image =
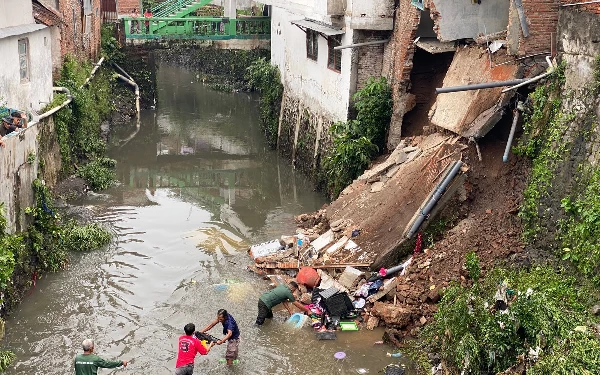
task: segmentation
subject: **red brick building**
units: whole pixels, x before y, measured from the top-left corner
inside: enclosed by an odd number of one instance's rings
[[[33,12],[36,22],[52,27],[52,45],[53,71],[59,69],[65,55],[70,54],[82,58],[95,60],[99,57],[101,20],[100,13],[100,0],[33,0]]]

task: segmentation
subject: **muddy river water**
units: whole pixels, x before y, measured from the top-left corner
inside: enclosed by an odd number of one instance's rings
[[[196,374],[337,374],[376,373],[389,363],[402,363],[404,358],[386,357],[394,348],[373,343],[381,339],[383,331],[340,332],[336,341],[317,341],[311,329],[294,330],[285,325],[286,311],[276,312],[274,320],[259,328],[253,327],[258,296],[270,287],[268,283],[245,270],[250,261],[245,251],[249,245],[296,231],[292,216],[318,209],[326,202],[305,178],[266,147],[258,123],[258,97],[242,93],[217,93],[198,82],[195,74],[174,67],[160,66],[157,74],[159,94],[157,109],[143,113],[139,132],[128,143],[115,141],[110,155],[118,160],[119,184],[102,195],[89,197],[77,204],[90,208],[97,220],[109,224],[115,233],[115,242],[106,249],[72,256],[68,270],[44,277],[16,311],[7,319],[5,345],[16,353],[17,361],[7,374],[74,374],[72,360],[84,338],[95,339],[97,353],[105,358],[131,361],[127,368],[100,370],[100,374],[173,374],[177,340],[185,323],[194,322],[199,329],[214,318],[218,309],[225,308],[236,318],[241,330],[240,363],[229,369],[219,362],[225,351],[225,345],[215,347],[209,355],[196,357]],[[133,126],[114,135],[114,139],[127,139],[134,130]],[[333,354],[339,351],[346,352],[346,359],[336,360]],[[212,329],[213,335],[220,336],[220,325]]]

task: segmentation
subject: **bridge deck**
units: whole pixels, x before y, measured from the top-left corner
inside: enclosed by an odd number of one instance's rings
[[[142,17],[128,17],[123,19],[125,27],[125,33],[126,39],[140,39],[144,40],[167,39],[187,39],[210,40],[243,39],[270,39],[270,17],[247,17],[234,19],[226,18],[188,17],[183,18],[161,17],[146,18]]]

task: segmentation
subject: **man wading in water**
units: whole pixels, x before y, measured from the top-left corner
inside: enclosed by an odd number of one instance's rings
[[[201,341],[194,336],[195,326],[193,323],[188,323],[184,328],[185,335],[180,336],[178,344],[178,353],[176,365],[175,375],[192,375],[194,367],[194,360],[197,353],[204,355],[208,354],[211,348],[215,343],[210,343],[208,347],[204,346]]]
[[[227,347],[225,356],[228,366],[232,365],[234,360],[237,360],[238,356],[238,350],[240,338],[240,331],[234,318],[224,308],[217,311],[217,319],[213,321],[200,332],[205,333],[219,323],[222,323],[224,337],[216,342],[217,345],[220,345],[227,341]]]
[[[295,300],[293,293],[298,290],[298,286],[296,282],[292,281],[288,285],[284,284],[281,284],[269,291],[264,293],[259,297],[258,306],[258,314],[254,325],[261,326],[267,318],[271,319],[273,316],[272,308],[282,302],[291,316],[293,313],[288,303],[288,301],[301,310],[308,314],[312,312],[301,303]]]
[[[98,368],[114,368],[122,366],[127,367],[127,361],[108,361],[101,358],[93,353],[94,347],[94,342],[90,339],[85,339],[82,344],[83,354],[79,354],[74,358],[75,368],[75,375],[96,375]]]

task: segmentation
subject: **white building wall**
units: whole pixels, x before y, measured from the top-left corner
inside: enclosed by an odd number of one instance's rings
[[[290,22],[305,19],[304,15],[296,13],[277,7],[273,7],[272,17],[271,62],[279,67],[283,83],[288,93],[299,98],[303,104],[314,112],[325,114],[333,121],[347,121],[351,87],[351,61],[352,49],[342,49],[341,72],[333,71],[327,67],[328,59],[328,43],[324,37],[319,36],[318,55],[317,61],[308,58],[306,54],[306,33]],[[347,29],[345,34],[342,34],[342,45],[352,44],[352,30]]]
[[[32,4],[31,0],[0,0],[0,28],[15,26],[34,23]]]
[[[0,38],[0,56],[3,56],[0,72],[0,98],[10,107],[30,111],[38,111],[52,100],[52,65],[51,42],[51,30],[46,27],[40,30],[10,37]],[[18,45],[18,39],[28,38],[29,44],[29,80],[21,83],[20,76]]]
[[[451,41],[466,38],[475,38],[480,34],[489,34],[506,30],[508,25],[508,13],[511,0],[483,1],[479,4],[461,0],[432,0],[436,10],[442,16],[438,21],[439,29],[438,33],[441,41]]]

